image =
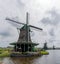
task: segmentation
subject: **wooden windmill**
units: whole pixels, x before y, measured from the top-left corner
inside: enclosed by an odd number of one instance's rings
[[[19,22],[16,21],[8,18],[5,19],[19,24],[22,24],[23,26],[20,30],[19,28],[20,32],[19,37],[17,42],[15,43],[11,43],[11,45],[14,45],[14,51],[17,52],[24,52],[29,51],[29,52],[33,51],[34,46],[38,45],[38,43],[33,43],[30,36],[30,30],[31,32],[30,27],[40,30],[42,30],[42,29],[28,24],[28,12],[26,15],[26,24]]]

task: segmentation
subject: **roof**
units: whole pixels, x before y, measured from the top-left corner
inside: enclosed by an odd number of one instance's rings
[[[26,30],[27,26],[29,30],[30,31],[29,25],[28,27],[26,23],[21,29],[22,30]]]
[[[22,44],[31,44],[35,46],[40,44],[38,43],[37,43],[27,42],[29,43],[25,42],[20,43],[14,42],[16,43],[10,43],[10,45]]]

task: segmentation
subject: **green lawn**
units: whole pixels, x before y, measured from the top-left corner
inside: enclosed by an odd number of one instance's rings
[[[50,53],[46,51],[41,51],[39,52],[43,55],[48,55]]]
[[[10,55],[10,49],[6,48],[0,48],[0,57],[9,57]]]
[[[0,48],[0,57],[9,57],[12,52],[11,53],[11,49],[7,48]],[[50,54],[46,51],[44,50],[43,50],[39,52],[39,54],[44,55]],[[21,52],[18,53],[21,54]],[[19,52],[14,52],[17,53]]]

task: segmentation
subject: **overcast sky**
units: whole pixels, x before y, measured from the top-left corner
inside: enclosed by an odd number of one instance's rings
[[[25,23],[26,21],[26,12],[29,12],[29,24],[36,26],[43,29],[43,31],[40,31],[34,30],[32,34],[31,33],[32,39],[35,43],[36,42],[40,43],[40,45],[41,47],[46,40],[48,44],[48,46],[52,47],[54,44],[56,47],[60,46],[60,0],[0,0],[0,47],[5,47],[9,45],[9,43],[14,42],[18,40],[18,34],[19,36],[18,32],[19,31],[15,28],[19,26],[15,25],[17,24],[11,23],[5,20],[6,17],[13,18],[14,20],[18,20],[18,22],[22,22]],[[37,37],[39,38],[36,38]]]

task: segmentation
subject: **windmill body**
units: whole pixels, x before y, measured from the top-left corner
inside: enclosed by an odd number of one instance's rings
[[[29,28],[29,41],[27,41],[26,30],[26,26],[28,25],[24,25],[20,30],[20,32],[18,40],[16,43],[11,43],[11,45],[14,45],[14,51],[17,52],[25,52],[29,51],[30,52],[34,51],[33,48],[34,50],[34,46],[38,45],[38,43],[33,43],[30,36],[30,32],[31,30]]]

